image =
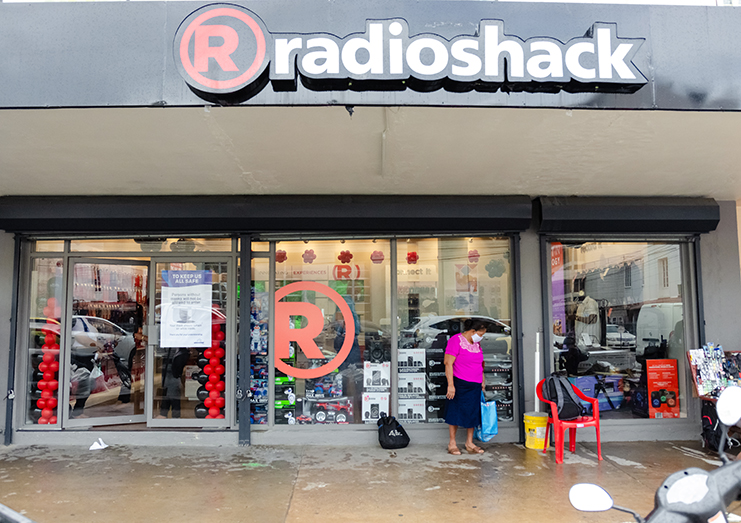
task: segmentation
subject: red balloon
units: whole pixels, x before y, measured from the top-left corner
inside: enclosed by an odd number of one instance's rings
[[[47,383],[47,390],[54,391],[58,389],[59,383],[57,380],[52,380],[48,382]]]
[[[209,415],[214,416],[218,416],[220,413],[220,409],[215,407],[211,407],[210,409],[209,407]]]
[[[48,364],[48,369],[51,371],[56,373],[59,369],[59,362],[55,360],[55,361],[52,362]]]
[[[204,418],[207,419],[216,419],[213,416],[209,415],[208,415]]]
[[[205,385],[206,390],[209,391],[213,390],[215,388],[215,384],[213,382],[209,381],[207,381]]]
[[[47,388],[47,382],[43,380],[40,380],[37,385],[40,390],[45,391]]]
[[[43,354],[43,361],[48,363],[52,363],[50,362],[55,361],[56,356],[49,351],[48,351]]]
[[[49,381],[54,379],[55,375],[55,373],[51,372],[44,372],[43,374],[43,378],[45,381]]]
[[[214,350],[214,357],[218,358],[220,359],[224,357],[225,353],[224,349],[220,348]]]
[[[49,371],[50,364],[47,363],[42,361],[39,365],[37,369],[43,373],[45,373],[48,369]]]
[[[46,407],[49,408],[53,409],[57,407],[58,403],[57,399],[53,397],[46,399]],[[39,407],[42,408],[44,407]]]
[[[48,424],[49,422],[50,421],[46,418],[43,418],[43,417],[38,420],[38,424]]]
[[[221,363],[220,359],[216,358],[212,358],[209,360],[209,364],[212,366],[216,366],[220,364]]]
[[[213,390],[209,392],[209,396],[211,399],[215,399],[220,397],[221,395],[219,391],[217,390]]]
[[[53,344],[56,342],[56,338],[53,334],[49,333],[47,333],[44,340],[46,344]]]
[[[51,424],[56,424],[57,422],[57,416],[53,416],[49,419],[48,423]]]
[[[215,384],[215,386],[216,390],[220,391],[224,391],[225,389],[225,383],[224,381],[220,381]]]
[[[221,397],[217,398],[214,401],[215,406],[219,408],[223,408],[225,405],[225,398]]]
[[[225,334],[223,331],[219,331],[214,334],[214,338],[217,340],[222,341],[225,339]]]
[[[221,324],[217,323],[212,323],[212,330],[213,332],[217,332],[221,330]]]
[[[47,306],[45,307],[42,310],[44,317],[49,317],[53,311],[53,310],[54,309]]]
[[[203,370],[203,371],[206,375],[210,375],[213,374],[213,367],[210,365],[206,365]]]
[[[209,377],[209,381],[215,383],[216,383],[221,380],[220,379],[219,375],[213,374],[212,373]]]
[[[46,323],[49,324],[53,324],[57,325],[58,323],[55,319],[51,317],[47,317],[46,319]],[[44,315],[47,316],[49,315]],[[49,331],[52,332],[54,331]]]
[[[52,308],[56,306],[57,302],[56,298],[54,297],[49,297],[47,301],[47,305]]]
[[[222,375],[225,373],[225,369],[224,365],[217,365],[214,369],[214,373],[218,375]]]
[[[209,397],[204,400],[204,403],[205,407],[209,408],[209,409],[215,406],[214,404],[214,400],[213,399]]]
[[[49,344],[44,344],[41,348],[42,352],[46,353],[50,351],[51,349],[51,345]]]
[[[50,409],[44,409],[43,408],[41,417],[44,418],[49,418],[53,415],[53,411]]]
[[[213,357],[213,350],[211,349],[206,349],[203,354],[204,358],[205,358],[209,359]]]
[[[216,419],[225,419],[225,416],[222,414],[218,414],[220,415],[216,416]]]
[[[46,399],[53,397],[53,395],[52,391],[48,390],[42,390],[41,394],[41,398]]]
[[[215,348],[213,349],[220,347],[220,341],[215,339],[213,340],[212,341],[212,348]]]
[[[47,400],[43,399],[38,399],[40,400],[37,400],[36,404],[39,409],[45,409],[47,406]]]
[[[52,352],[53,351],[59,352],[60,348],[59,344],[53,343],[50,348],[51,348]]]

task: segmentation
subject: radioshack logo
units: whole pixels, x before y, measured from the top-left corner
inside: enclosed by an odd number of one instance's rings
[[[263,22],[253,13],[236,5],[218,4],[199,9],[186,18],[178,29],[175,40],[175,61],[187,83],[196,90],[208,93],[223,94],[238,92],[256,81],[265,70],[268,63],[271,40]]]
[[[346,300],[336,291],[326,285],[315,282],[295,282],[280,288],[275,294],[275,367],[286,375],[304,379],[318,378],[327,375],[336,369],[346,360],[356,340],[355,323],[354,316]],[[339,351],[332,359],[316,367],[308,368],[296,368],[284,360],[291,360],[291,344],[294,343],[303,353],[307,360],[323,361],[327,358],[314,340],[323,332],[325,323],[323,311],[316,304],[299,301],[280,301],[292,294],[306,291],[321,294],[332,300],[344,319],[344,339]],[[304,325],[296,329],[293,320],[302,316]]]
[[[185,81],[201,96],[211,94],[220,101],[235,103],[253,96],[271,82],[274,91],[297,91],[300,84],[311,90],[402,91],[408,89],[427,92],[443,89],[450,92],[482,91],[577,92],[634,92],[648,82],[633,62],[645,39],[618,37],[617,24],[596,22],[585,34],[563,43],[551,37],[534,37],[526,40],[507,34],[502,20],[482,20],[475,35],[459,35],[449,40],[435,34],[410,35],[407,21],[403,19],[367,20],[364,32],[340,37],[327,33],[304,34],[270,33],[257,15],[239,6],[228,4],[214,4],[199,9],[186,18],[178,29],[174,42],[175,60]]]

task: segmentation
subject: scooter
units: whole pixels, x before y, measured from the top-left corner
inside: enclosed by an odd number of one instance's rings
[[[716,406],[719,420],[724,428],[718,451],[722,464],[716,469],[709,472],[698,468],[690,468],[671,474],[662,484],[656,492],[654,509],[645,519],[631,509],[615,506],[611,497],[607,491],[595,484],[575,484],[569,492],[569,501],[578,510],[588,512],[600,512],[613,509],[631,514],[638,523],[727,523],[727,506],[741,496],[741,459],[732,462],[725,454],[725,447],[728,434],[728,427],[736,424],[741,418],[741,387],[733,386],[725,389],[720,396]]]

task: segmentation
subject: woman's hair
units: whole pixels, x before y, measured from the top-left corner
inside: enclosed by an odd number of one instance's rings
[[[477,331],[488,328],[485,322],[479,319],[467,319],[464,323],[463,331],[465,332],[471,330]]]

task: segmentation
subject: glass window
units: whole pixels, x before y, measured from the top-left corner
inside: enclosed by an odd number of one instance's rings
[[[561,243],[551,243],[553,366],[589,396],[598,398],[602,418],[671,418],[684,416],[685,405],[680,384],[685,362],[682,248],[682,244],[655,242],[605,242]]]
[[[390,241],[349,240],[341,241],[280,242],[276,249],[275,337],[275,424],[318,424],[375,423],[381,412],[389,413],[390,381]]]
[[[31,242],[32,252],[40,253],[51,252],[64,252],[64,240],[38,240],[37,241]]]
[[[226,356],[229,350],[227,317],[228,295],[228,262],[193,261],[186,262],[156,263],[155,323],[159,326],[159,341],[154,348],[154,372],[153,419],[158,420],[225,420],[227,412],[227,384],[233,371]],[[222,424],[225,422],[190,422],[184,424]]]
[[[251,406],[250,415],[252,424],[268,424],[268,403],[269,361],[268,356],[269,346],[268,342],[269,314],[269,278],[270,264],[267,258],[252,259],[252,286],[250,327],[251,357],[250,378]]]
[[[63,260],[59,258],[36,258],[32,260],[29,313],[29,346],[27,356],[29,360],[27,383],[29,388],[29,393],[27,397],[26,424],[57,425],[59,421],[58,410],[60,367],[59,359],[62,309],[64,292],[63,279]]]
[[[446,345],[451,337],[462,332],[464,321],[469,318],[482,319],[487,325],[487,331],[481,344],[484,355],[484,376],[487,400],[497,400],[500,421],[514,420],[511,324],[511,291],[510,242],[508,238],[432,238],[399,240],[397,247],[398,310],[400,319],[398,366],[399,419],[405,422],[442,423],[447,385],[443,361]]]
[[[84,239],[71,241],[71,252],[149,252],[153,253],[160,252],[170,253],[213,252],[230,252],[232,248],[232,242],[230,238],[138,238],[136,239]]]
[[[70,354],[68,373],[70,377],[70,418],[85,424],[111,424],[122,422],[144,421],[145,329],[147,314],[148,264],[106,261],[101,260],[96,263],[78,262],[73,265],[73,281],[71,335],[69,340]]]
[[[251,242],[251,248],[253,252],[268,252],[269,250],[269,242]]]

